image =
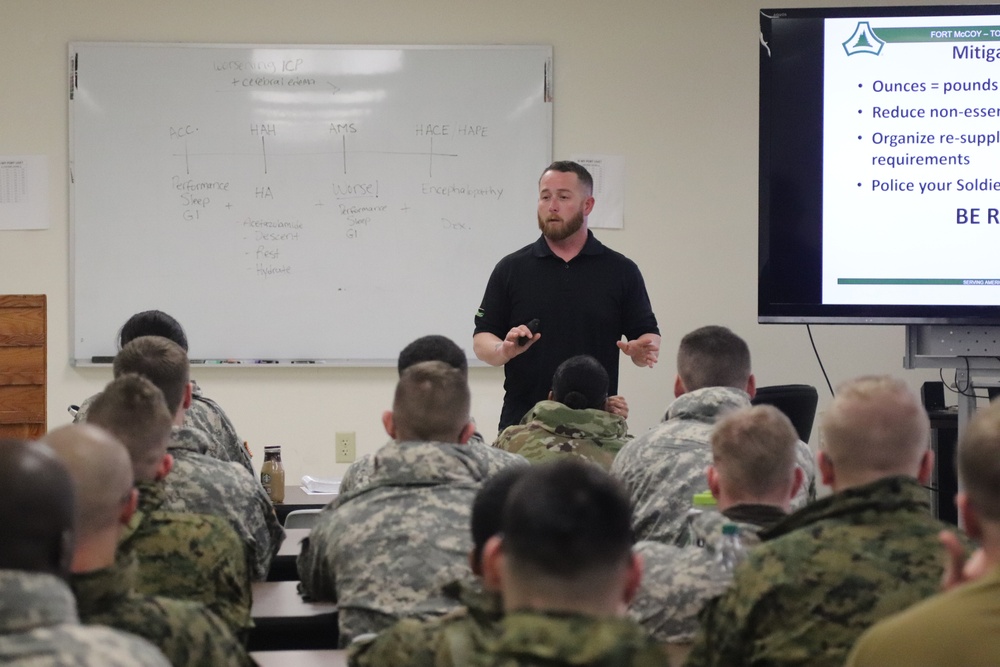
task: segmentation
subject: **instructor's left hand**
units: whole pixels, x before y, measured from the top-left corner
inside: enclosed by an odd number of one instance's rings
[[[661,337],[656,334],[649,333],[641,336],[637,339],[625,342],[618,341],[617,345],[624,353],[630,357],[635,365],[642,367],[643,366],[652,367],[657,363]]]

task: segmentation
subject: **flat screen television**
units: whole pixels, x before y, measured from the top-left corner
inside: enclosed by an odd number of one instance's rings
[[[955,6],[765,9],[760,12],[759,272],[758,319],[762,323],[1000,324],[1000,6]]]

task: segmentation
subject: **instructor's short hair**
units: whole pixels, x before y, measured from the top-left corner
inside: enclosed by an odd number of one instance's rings
[[[685,387],[689,391],[710,387],[725,387],[745,389],[751,374],[750,350],[745,341],[726,327],[711,325],[694,330],[683,337],[680,344],[677,357],[677,370]]]
[[[593,177],[587,169],[578,163],[573,161],[554,161],[542,172],[540,179],[546,173],[550,171],[555,171],[563,173],[572,173],[576,175],[588,194],[593,192]]]

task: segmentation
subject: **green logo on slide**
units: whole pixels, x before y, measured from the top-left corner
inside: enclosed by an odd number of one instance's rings
[[[842,44],[848,56],[860,53],[865,53],[873,55],[879,55],[885,42],[877,37],[867,21],[861,21],[857,25],[852,35]]]

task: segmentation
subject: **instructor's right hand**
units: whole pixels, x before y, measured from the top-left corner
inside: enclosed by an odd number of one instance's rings
[[[508,361],[528,350],[532,345],[540,339],[541,333],[534,333],[525,325],[520,325],[510,329],[503,341],[497,344],[497,351]],[[523,337],[527,339],[522,345],[519,340]]]

